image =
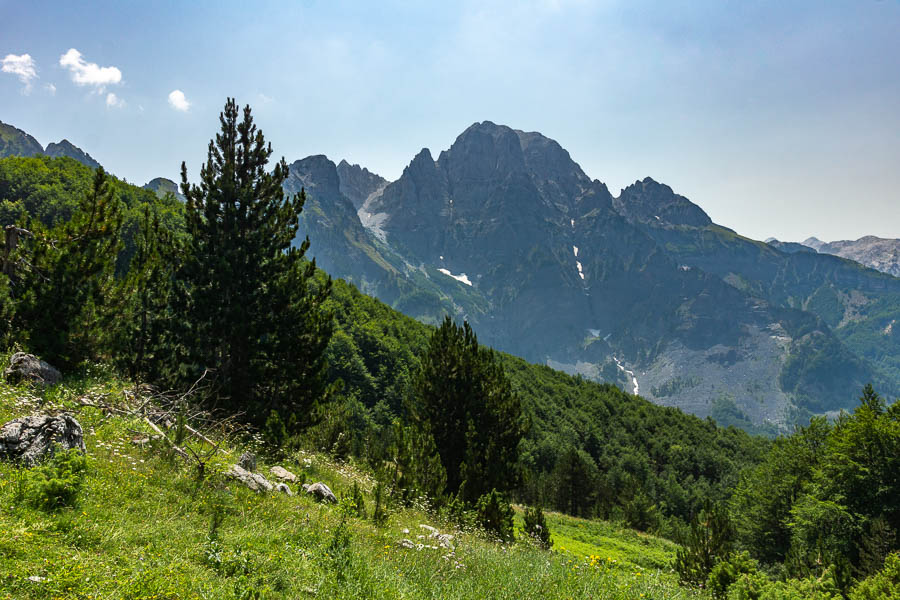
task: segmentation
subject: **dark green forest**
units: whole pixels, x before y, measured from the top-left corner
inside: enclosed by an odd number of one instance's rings
[[[195,174],[182,164],[182,202],[170,193],[160,196],[67,158],[7,158],[0,160],[0,220],[5,227],[0,280],[0,336],[4,347],[33,352],[70,374],[102,361],[134,380],[174,390],[199,389],[194,401],[212,415],[235,417],[264,436],[273,454],[304,445],[367,464],[393,503],[426,498],[434,510],[475,520],[504,539],[512,535],[510,502],[614,521],[682,543],[675,567],[686,585],[709,587],[717,597],[751,598],[840,597],[869,577],[874,595],[853,597],[880,598],[877,586],[897,585],[900,514],[900,409],[866,387],[855,411],[830,422],[820,418],[775,441],[654,404],[613,386],[575,377],[484,347],[471,327],[448,316],[438,328],[423,324],[315,268],[315,241],[296,235],[306,193],[284,196],[285,162],[270,162],[273,152],[246,109],[228,101],[206,163]]]

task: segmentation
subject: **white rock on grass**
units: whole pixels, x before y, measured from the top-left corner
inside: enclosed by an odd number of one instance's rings
[[[248,471],[239,465],[235,464],[225,473],[226,477],[231,478],[243,484],[252,490],[257,491],[266,492],[274,489],[273,484],[260,474]]]
[[[319,482],[312,484],[303,484],[302,487],[305,492],[316,497],[321,502],[331,503],[336,504],[338,501],[336,497],[327,485],[321,482]]]
[[[283,481],[294,483],[298,480],[296,475],[280,466],[274,466],[270,468],[270,472],[274,477]]]

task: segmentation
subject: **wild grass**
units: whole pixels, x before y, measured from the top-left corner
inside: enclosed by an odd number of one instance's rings
[[[420,508],[393,508],[383,528],[352,515],[345,504],[326,507],[305,497],[255,493],[221,476],[244,448],[234,444],[214,459],[202,478],[180,458],[169,452],[163,440],[134,445],[149,429],[139,420],[104,414],[100,409],[80,407],[73,400],[84,393],[114,399],[126,386],[101,370],[43,392],[0,384],[0,424],[14,417],[50,410],[71,410],[84,427],[87,449],[87,476],[73,506],[56,510],[41,509],[17,499],[27,471],[11,463],[0,463],[0,599],[125,599],[402,598],[543,598],[674,599],[706,597],[680,587],[670,569],[675,547],[671,543],[605,523],[547,514],[555,545],[549,553],[522,541],[511,544],[495,544],[477,531],[459,531]],[[373,478],[361,469],[312,452],[299,452],[278,463],[310,481],[325,481],[341,498],[358,482],[372,515]],[[421,525],[428,524],[454,536],[452,549],[441,547]],[[259,465],[259,471],[268,475],[268,465]],[[403,547],[404,538],[414,547]]]

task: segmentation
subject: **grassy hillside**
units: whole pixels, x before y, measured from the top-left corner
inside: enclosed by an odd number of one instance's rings
[[[354,513],[345,499],[337,506],[318,505],[305,497],[255,493],[221,475],[245,448],[254,448],[253,438],[226,443],[200,478],[195,467],[169,452],[163,440],[134,444],[153,432],[140,418],[80,405],[79,398],[125,410],[140,401],[125,402],[125,383],[101,374],[88,375],[42,392],[0,384],[0,422],[39,411],[72,411],[84,427],[87,450],[87,474],[75,506],[52,511],[37,509],[28,502],[32,471],[0,462],[0,598],[131,598],[135,599],[216,598],[695,598],[706,597],[679,587],[669,567],[674,556],[674,544],[605,523],[549,514],[549,520],[556,544],[549,554],[521,541],[508,546],[491,542],[476,530],[460,531],[417,508],[391,508],[386,524],[380,527]],[[371,476],[351,464],[334,462],[322,454],[297,452],[279,463],[309,481],[324,481],[342,498],[356,481],[364,490],[368,514],[372,515]],[[427,523],[454,535],[452,551],[418,536],[427,533],[421,526]],[[406,537],[423,548],[404,548],[400,543]],[[200,453],[203,442],[186,441]]]

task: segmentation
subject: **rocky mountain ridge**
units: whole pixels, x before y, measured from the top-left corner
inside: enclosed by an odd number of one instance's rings
[[[701,415],[737,409],[750,421],[788,423],[799,413],[834,411],[869,379],[894,390],[899,379],[892,365],[878,364],[880,341],[869,339],[881,325],[880,318],[868,318],[859,306],[895,299],[900,281],[874,274],[851,262],[811,254],[794,256],[714,224],[700,208],[649,177],[612,196],[605,185],[588,177],[559,144],[546,137],[485,122],[472,125],[436,159],[424,148],[399,177],[360,207],[360,216],[371,232],[422,274],[454,281],[459,294],[451,293],[457,317],[470,319],[486,342],[533,360],[598,379],[613,380],[660,403],[675,405]]]
[[[57,143],[51,143],[45,148],[33,137],[27,133],[13,126],[0,121],[0,158],[8,156],[29,156],[46,155],[52,157],[66,156],[74,159],[91,168],[96,168],[101,165],[87,153],[70,142],[66,138]]]
[[[831,254],[852,260],[869,267],[900,278],[900,239],[881,238],[874,236],[865,236],[856,240],[842,240],[830,242],[823,242],[814,237],[804,240],[802,244],[815,250],[820,253]]]

